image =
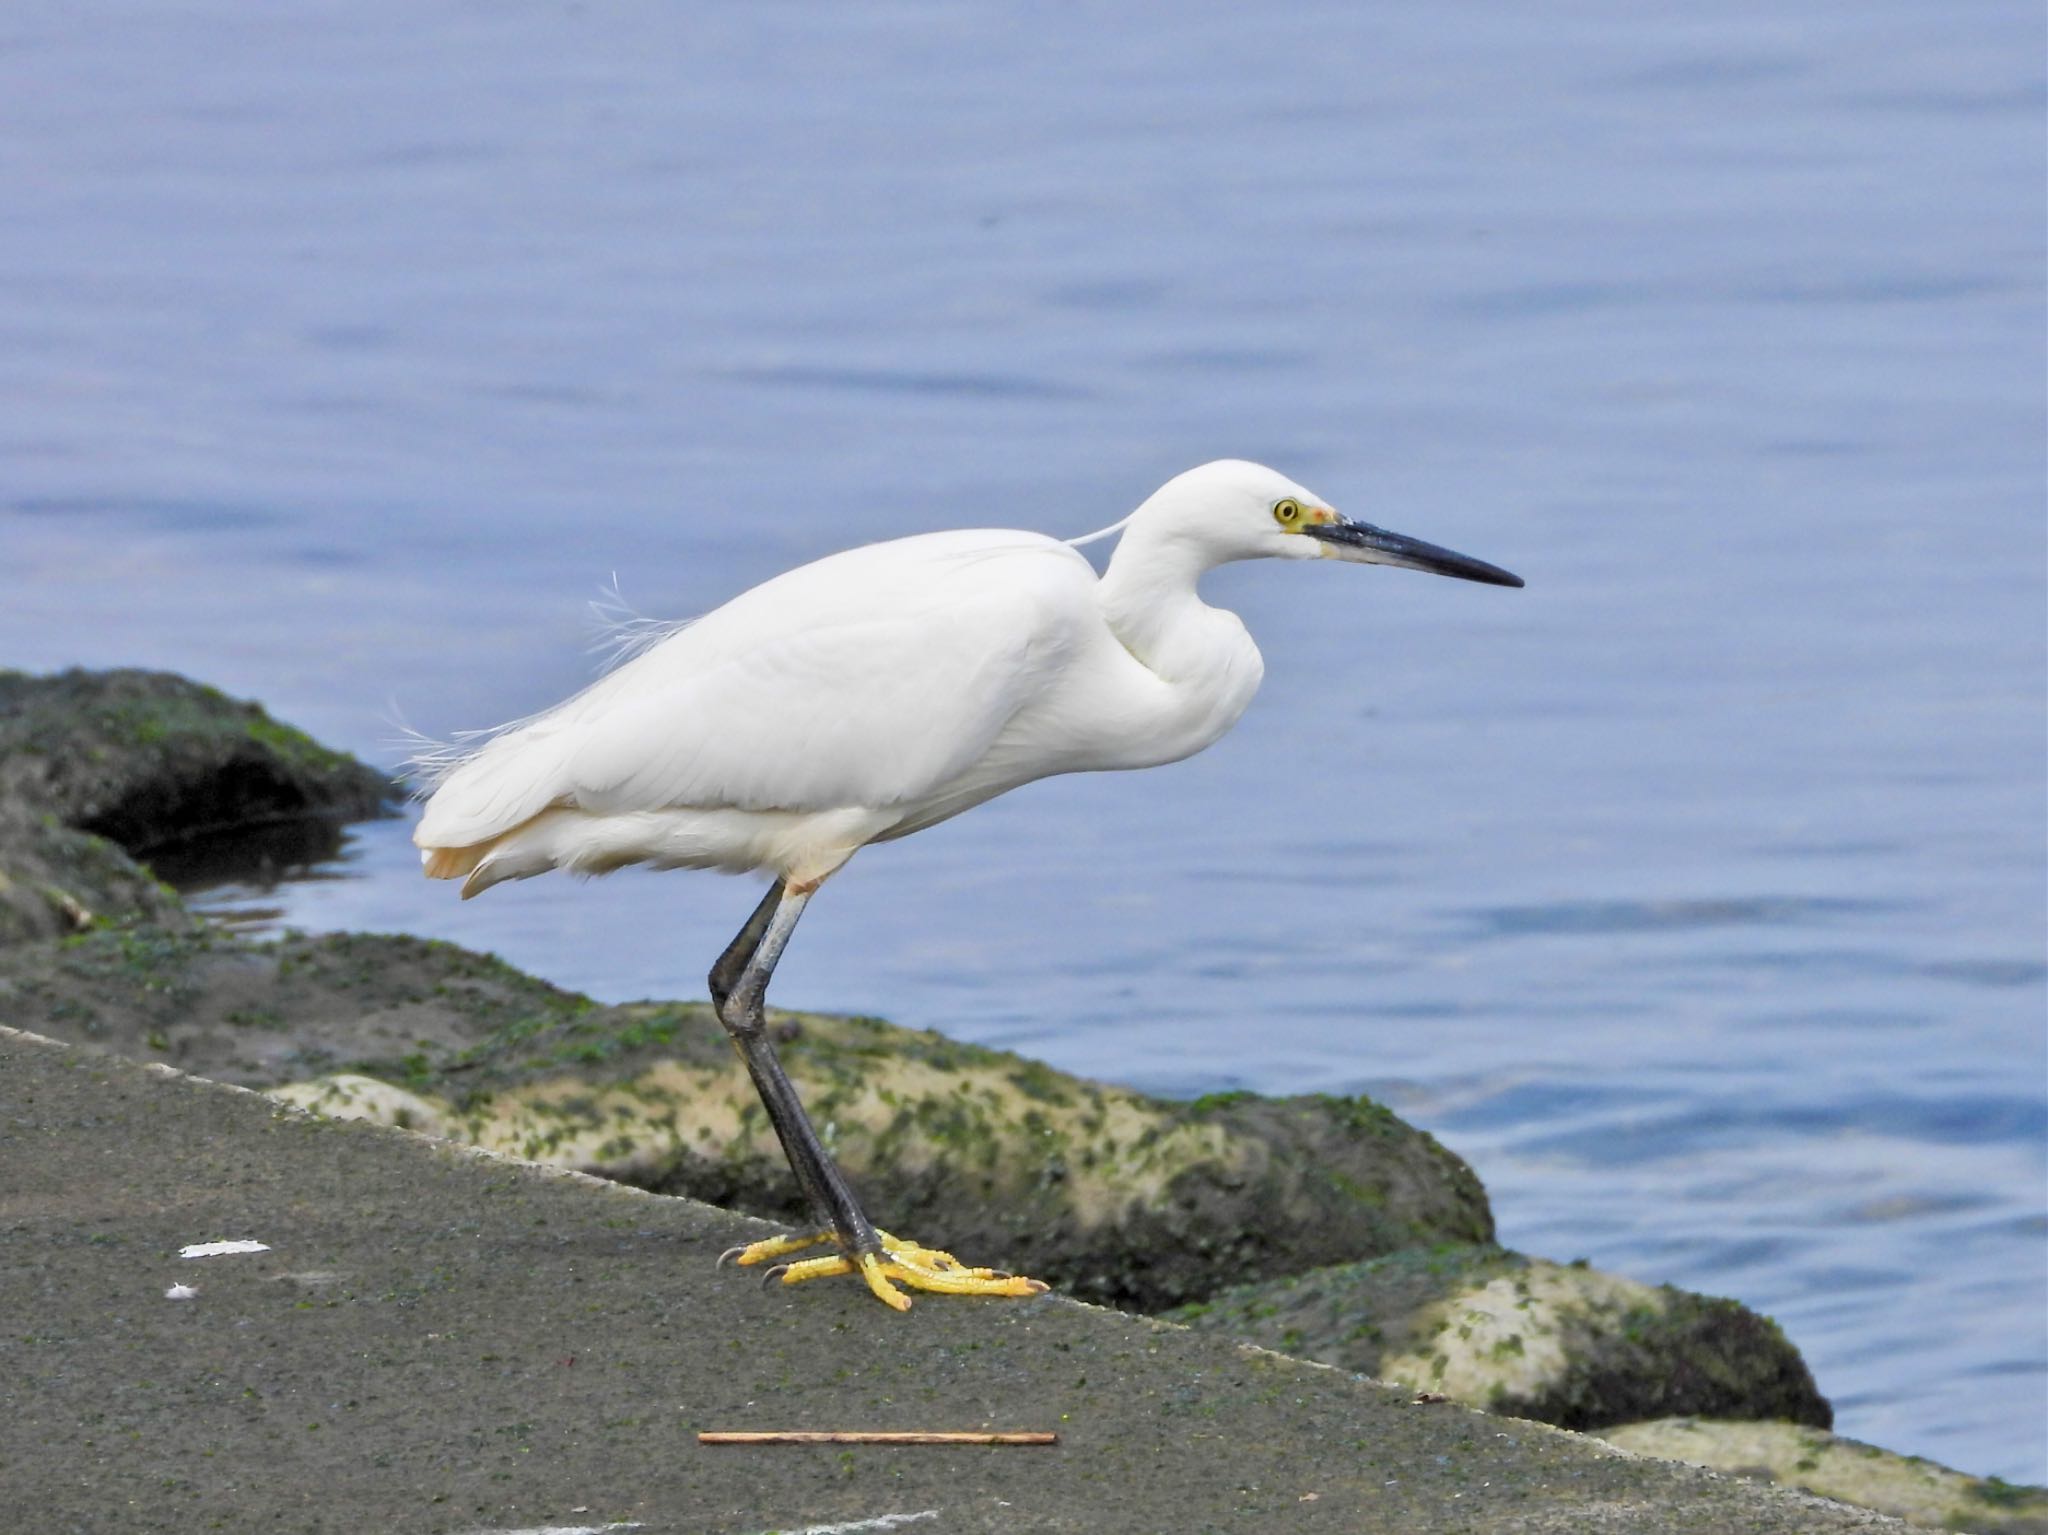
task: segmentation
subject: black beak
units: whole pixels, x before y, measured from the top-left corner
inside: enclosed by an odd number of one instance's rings
[[[1343,520],[1305,526],[1302,533],[1329,545],[1334,556],[1356,562],[1396,566],[1493,585],[1520,588],[1525,584],[1520,577],[1493,565],[1423,541],[1361,523]]]

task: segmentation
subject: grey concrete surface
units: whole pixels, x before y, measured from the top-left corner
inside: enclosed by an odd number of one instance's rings
[[[718,1251],[767,1227],[699,1204],[500,1159],[385,1128],[323,1121],[248,1092],[0,1028],[0,1529],[27,1531],[489,1531],[622,1528],[738,1535],[774,1530],[1127,1531],[1765,1532],[1906,1529],[1889,1519],[1663,1462],[1622,1457],[1584,1437],[1408,1397],[1346,1374],[1053,1296],[1022,1303],[923,1300],[899,1317],[843,1281],[764,1291],[750,1274],[713,1266]],[[704,1428],[1056,1429],[1055,1449],[710,1449],[693,1438]],[[185,1259],[184,1246],[229,1238],[267,1243],[261,1254]]]

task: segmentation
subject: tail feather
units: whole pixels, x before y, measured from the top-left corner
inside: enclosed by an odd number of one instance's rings
[[[488,843],[465,847],[434,847],[422,849],[422,863],[426,877],[432,879],[451,879],[466,877],[482,862],[489,850]]]

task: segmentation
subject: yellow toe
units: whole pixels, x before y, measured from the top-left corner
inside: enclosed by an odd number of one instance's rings
[[[860,1273],[874,1295],[896,1311],[908,1311],[912,1305],[911,1299],[890,1282],[895,1266],[885,1261],[881,1255],[874,1253],[859,1254],[858,1262]]]
[[[794,1234],[770,1238],[730,1249],[721,1254],[718,1262],[721,1266],[729,1260],[743,1267],[771,1261],[797,1251],[835,1240],[833,1233],[827,1231],[804,1234]]]
[[[1050,1287],[1039,1281],[994,1269],[965,1265],[951,1253],[878,1232],[882,1251],[850,1255],[844,1252],[787,1262],[779,1261],[788,1255],[838,1240],[832,1232],[775,1237],[730,1250],[720,1258],[746,1267],[766,1262],[775,1263],[763,1276],[764,1283],[797,1284],[856,1272],[875,1296],[896,1311],[910,1310],[912,1301],[900,1286],[937,1294],[1002,1297],[1026,1297],[1046,1292]]]

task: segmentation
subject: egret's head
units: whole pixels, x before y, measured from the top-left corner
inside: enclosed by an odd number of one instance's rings
[[[1165,536],[1199,544],[1214,562],[1265,557],[1338,559],[1352,562],[1396,566],[1504,586],[1522,587],[1522,579],[1497,567],[1438,546],[1346,518],[1313,492],[1264,466],[1241,460],[1219,460],[1182,473],[1155,493],[1139,512]]]

